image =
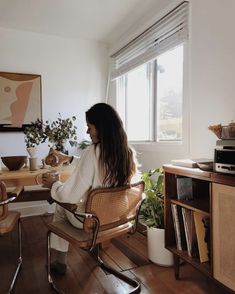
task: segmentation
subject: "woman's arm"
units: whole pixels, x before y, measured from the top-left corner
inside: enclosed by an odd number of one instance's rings
[[[50,148],[49,152],[45,159],[45,164],[49,165],[53,167],[59,166],[60,165],[64,163],[69,163],[73,160],[73,156],[70,156],[54,149],[52,148]]]
[[[51,187],[51,194],[52,198],[60,202],[75,203],[75,204],[85,199],[88,191],[93,185],[94,179],[94,175],[97,170],[98,162],[98,157],[96,156],[94,146],[89,146],[84,152],[79,160],[75,157],[73,161],[73,164],[77,163],[76,167],[75,167],[74,171],[67,181],[63,183],[59,181],[54,182]]]

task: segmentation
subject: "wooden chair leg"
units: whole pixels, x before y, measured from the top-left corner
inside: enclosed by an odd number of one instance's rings
[[[18,260],[17,267],[12,280],[10,287],[8,291],[8,293],[12,293],[13,287],[14,289],[15,282],[17,277],[22,264],[22,236],[21,221],[19,217],[18,224],[18,245],[19,255]]]

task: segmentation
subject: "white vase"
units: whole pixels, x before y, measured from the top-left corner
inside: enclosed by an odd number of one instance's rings
[[[34,157],[32,158],[36,157],[37,153],[37,148],[35,147],[29,147],[28,146],[27,151],[30,157]]]
[[[165,229],[151,228],[147,227],[147,233],[148,253],[148,258],[153,262],[161,266],[172,266],[173,264],[173,255],[170,251],[165,248],[165,242],[164,238],[165,234]]]
[[[29,169],[30,171],[34,171],[38,170],[38,161],[37,157],[30,157],[29,160]]]

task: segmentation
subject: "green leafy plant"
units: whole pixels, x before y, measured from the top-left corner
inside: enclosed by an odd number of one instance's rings
[[[70,118],[62,118],[60,113],[59,112],[59,117],[54,121],[50,122],[47,120],[44,125],[45,131],[44,131],[47,138],[49,142],[54,144],[58,150],[63,150],[65,142],[68,140],[71,146],[77,146],[77,128],[74,124],[76,118],[77,117],[73,116]]]
[[[35,147],[35,146],[45,142],[47,140],[54,145],[57,149],[63,151],[64,145],[68,140],[71,146],[77,146],[77,128],[74,124],[76,119],[75,115],[70,118],[62,118],[59,112],[59,117],[54,121],[51,122],[47,120],[48,121],[43,122],[43,120],[38,119],[34,122],[31,122],[31,125],[24,130],[26,147]]]
[[[25,128],[24,132],[25,136],[25,140],[26,146],[27,148],[34,147],[46,141],[47,137],[44,131],[43,121],[38,118],[35,122],[31,122],[31,125]]]
[[[141,207],[140,214],[141,218],[144,220],[145,224],[149,227],[154,227],[164,229],[164,206],[163,183],[163,168],[157,168],[147,172],[143,172],[141,177],[145,184],[145,193],[146,197]]]
[[[86,149],[90,144],[91,146],[91,142],[87,140],[82,140],[82,141],[78,143],[78,147],[82,150]]]

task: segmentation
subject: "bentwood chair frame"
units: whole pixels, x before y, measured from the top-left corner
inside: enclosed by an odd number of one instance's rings
[[[1,181],[0,182],[0,236],[2,236],[10,232],[15,228],[16,224],[18,225],[18,251],[19,249],[18,256],[17,265],[8,293],[12,293],[15,283],[17,277],[22,264],[22,241],[21,224],[20,213],[16,211],[9,211],[8,208],[8,204],[16,199],[17,196],[23,191],[23,187],[16,187],[15,191],[8,194],[6,188],[5,183]],[[7,197],[9,196],[10,198]]]
[[[77,219],[83,223],[83,229],[78,229],[74,227],[66,220],[48,223],[47,244],[47,265],[48,281],[52,288],[59,293],[65,293],[58,288],[52,278],[50,269],[51,257],[50,248],[51,250],[50,239],[51,233],[54,233],[63,238],[75,246],[85,250],[91,252],[100,267],[105,271],[114,275],[132,287],[129,293],[140,293],[140,282],[129,277],[111,267],[102,260],[99,254],[100,245],[104,242],[122,235],[126,233],[135,233],[136,231],[140,207],[144,197],[144,182],[141,181],[137,183],[117,188],[100,188],[91,190],[88,196],[84,213],[77,212],[77,205],[57,202],[61,206],[72,213]]]

